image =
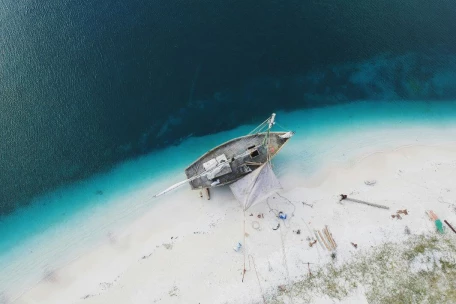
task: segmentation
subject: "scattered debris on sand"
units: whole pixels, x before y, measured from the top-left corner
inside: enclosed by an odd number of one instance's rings
[[[366,184],[364,185],[373,186],[378,182],[375,180],[367,180],[363,182]]]
[[[168,293],[170,297],[178,296],[179,289],[175,284],[170,291]]]
[[[286,292],[287,290],[286,285],[279,285],[278,288],[279,291],[282,292]]]
[[[411,232],[408,226],[405,226],[404,232],[406,233],[404,234],[410,235],[411,233]]]
[[[308,206],[312,208],[313,208],[313,204],[305,203],[307,202],[302,202],[303,205]]]
[[[171,250],[173,248],[173,244],[165,243],[163,245],[167,250]]]
[[[407,209],[402,209],[404,210],[397,210],[397,214],[409,215],[408,214],[408,213]]]

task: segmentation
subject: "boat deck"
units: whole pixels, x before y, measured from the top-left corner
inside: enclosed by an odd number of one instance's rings
[[[257,134],[249,135],[233,139],[207,152],[187,168],[184,170],[188,179],[205,171],[205,169],[203,165],[213,159],[224,159],[223,155],[225,155],[229,165],[223,168],[221,172],[217,173],[212,180],[205,176],[200,177],[189,182],[193,189],[199,189],[227,185],[239,179],[246,174],[254,170],[267,161],[267,155],[266,146],[262,145],[267,133],[259,133]],[[290,139],[279,137],[287,132],[269,132],[269,143],[268,148],[270,152],[270,158],[274,157],[284,144]],[[211,186],[217,180],[221,181],[217,185]]]

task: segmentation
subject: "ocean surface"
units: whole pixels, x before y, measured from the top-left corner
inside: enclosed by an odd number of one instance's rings
[[[310,178],[323,167],[347,162],[380,149],[391,149],[404,144],[441,144],[455,139],[456,95],[456,2],[449,0],[363,1],[359,3],[335,1],[215,1],[196,3],[181,1],[74,1],[0,0],[0,207],[0,303],[4,297],[14,298],[24,288],[42,279],[46,274],[73,259],[88,248],[153,207],[152,195],[185,177],[182,169],[210,148],[236,136],[243,135],[275,111],[279,124],[298,133],[275,161],[279,178],[286,178],[288,172]],[[347,137],[356,142],[355,146],[345,147],[342,140]],[[425,125],[429,134],[418,132]]]
[[[274,111],[312,108],[361,100],[446,100],[456,97],[455,77],[456,65],[456,3],[452,0],[427,1],[423,0],[371,0],[354,3],[347,1],[249,1],[219,0],[200,3],[162,0],[152,1],[76,1],[0,0],[0,172],[0,214],[7,214],[20,206],[30,203],[32,198],[66,184],[89,177],[96,173],[106,172],[120,161],[131,159],[180,142],[190,136],[200,136],[234,128],[245,123],[254,123]]]

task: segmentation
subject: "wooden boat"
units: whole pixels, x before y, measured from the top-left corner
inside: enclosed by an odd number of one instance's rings
[[[257,127],[250,134],[233,139],[218,146],[208,151],[185,169],[187,179],[168,188],[155,196],[164,194],[188,182],[192,189],[198,189],[209,188],[231,184],[235,182],[269,162],[276,155],[292,136],[294,132],[272,132],[271,129],[275,122],[275,114],[273,113],[270,117]]]
[[[275,156],[287,141],[291,137],[284,136],[287,132],[264,132],[233,139],[214,148],[206,153],[185,169],[185,173],[188,179],[191,179],[190,184],[192,189],[200,189],[226,185],[234,182],[256,169]],[[211,174],[202,174],[206,171],[218,165],[220,170]],[[192,179],[195,175],[200,177]],[[263,143],[267,141],[267,145]]]

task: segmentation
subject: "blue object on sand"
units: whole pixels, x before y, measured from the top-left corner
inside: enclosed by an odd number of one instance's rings
[[[281,212],[279,214],[279,218],[282,219],[286,219],[287,217],[287,215]]]

